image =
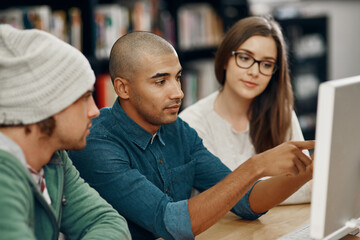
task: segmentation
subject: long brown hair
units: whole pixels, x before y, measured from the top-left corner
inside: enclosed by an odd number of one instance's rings
[[[226,80],[225,78],[226,74],[224,67],[227,63],[230,57],[233,57],[231,53],[237,49],[243,43],[249,38],[255,35],[266,36],[270,36],[275,40],[277,48],[277,71],[273,74],[269,83],[264,91],[252,101],[248,114],[250,121],[250,136],[255,149],[256,153],[262,152],[278,145],[284,142],[291,132],[291,125],[292,113],[294,102],[293,97],[293,93],[290,80],[287,56],[286,51],[286,45],[279,24],[269,17],[249,17],[240,20],[231,27],[225,36],[217,51],[215,59],[215,72],[218,82],[223,86]]]

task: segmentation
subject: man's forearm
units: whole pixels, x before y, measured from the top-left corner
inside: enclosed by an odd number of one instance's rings
[[[195,236],[210,227],[231,209],[245,194],[258,179],[267,176],[279,176],[260,183],[255,185],[251,193],[249,198],[251,210],[254,212],[261,213],[266,211],[278,204],[289,196],[312,177],[312,160],[301,151],[304,149],[309,149],[314,147],[315,141],[306,141],[302,142],[288,142],[254,156],[246,161],[224,179],[214,186],[206,191],[189,200],[188,206],[192,229]]]
[[[250,206],[253,211],[257,213],[261,213],[266,211],[277,205],[285,200],[307,182],[311,179],[311,173],[306,172],[297,176],[278,176],[267,179],[260,182],[255,185],[250,194],[249,199]]]
[[[250,163],[245,162],[245,163],[231,173],[220,182],[211,188],[190,199],[188,205],[192,228],[194,237],[204,231],[215,223],[227,213],[247,192],[252,186],[261,176],[261,172],[255,166]]]

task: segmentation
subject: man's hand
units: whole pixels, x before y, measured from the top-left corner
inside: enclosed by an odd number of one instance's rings
[[[262,171],[262,176],[280,176],[278,175],[296,176],[300,174],[305,173],[307,168],[312,170],[312,159],[301,151],[307,149],[313,149],[315,145],[315,141],[310,141],[286,142],[264,152],[256,155],[252,158],[255,162],[255,163]]]

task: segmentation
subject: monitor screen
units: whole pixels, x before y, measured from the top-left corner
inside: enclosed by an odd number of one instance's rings
[[[313,188],[311,208],[310,231],[310,236],[314,239],[338,239],[357,229],[359,225],[360,209],[360,76],[329,81],[322,83],[319,88],[318,103],[316,125],[316,134],[315,157],[313,177]]]

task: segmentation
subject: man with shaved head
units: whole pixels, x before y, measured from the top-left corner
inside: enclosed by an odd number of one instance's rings
[[[155,239],[161,237],[165,239],[191,239],[214,224],[230,210],[244,219],[256,219],[292,194],[309,179],[304,173],[306,168],[311,166],[311,160],[300,150],[314,147],[314,142],[288,142],[251,158],[232,172],[216,157],[205,148],[196,132],[177,116],[184,95],[181,89],[181,80],[182,68],[175,50],[166,40],[154,34],[146,32],[132,32],[120,38],[113,46],[110,57],[110,73],[118,98],[112,107],[101,109],[99,117],[93,119],[91,131],[87,139],[87,147],[81,151],[73,151],[69,153],[80,173],[117,211],[127,219],[133,239]],[[201,193],[190,199],[193,187]],[[273,176],[269,180],[257,181],[264,176]]]

